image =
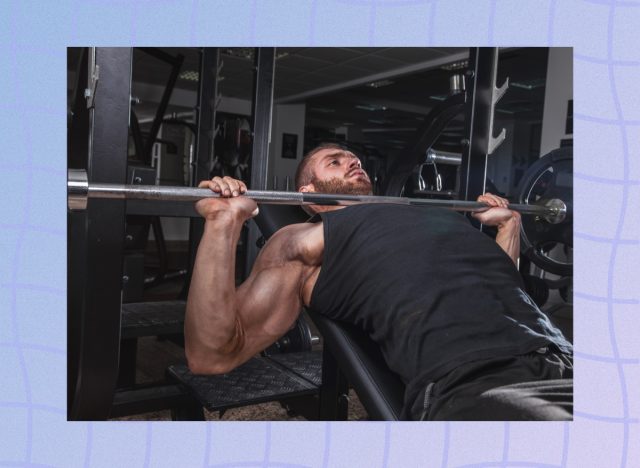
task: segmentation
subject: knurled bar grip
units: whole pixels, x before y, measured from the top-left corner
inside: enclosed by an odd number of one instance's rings
[[[69,170],[68,191],[68,206],[70,210],[85,210],[88,198],[171,201],[195,201],[205,198],[217,198],[221,196],[207,188],[199,188],[147,185],[129,185],[94,183],[88,184],[85,171]],[[468,212],[482,212],[489,208],[487,204],[470,201],[425,199],[364,195],[351,195],[297,192],[248,190],[243,195],[259,203],[289,205],[319,205],[346,206],[377,203],[416,206],[438,207]],[[525,214],[539,215],[551,223],[561,223],[566,215],[566,206],[561,200],[553,199],[542,205],[510,204],[509,209]]]

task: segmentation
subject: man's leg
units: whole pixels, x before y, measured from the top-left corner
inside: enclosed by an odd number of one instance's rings
[[[440,405],[429,414],[429,420],[485,420],[508,421],[527,420],[550,421],[571,421],[573,417],[573,389],[572,380],[568,379],[528,382],[517,384],[507,385],[491,389],[478,394],[461,392],[454,395],[444,404]]]
[[[427,410],[424,414],[424,419],[435,420],[495,420],[499,421],[520,420],[572,420],[573,402],[572,363],[569,356],[542,351],[525,355],[466,364],[455,370],[436,383],[432,388]]]

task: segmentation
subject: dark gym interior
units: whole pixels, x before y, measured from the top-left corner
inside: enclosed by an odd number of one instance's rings
[[[215,176],[230,176],[245,182],[250,189],[294,192],[294,170],[304,154],[322,142],[336,142],[358,155],[371,180],[374,195],[444,201],[471,200],[488,191],[519,205],[560,198],[567,202],[568,216],[556,225],[536,216],[523,215],[519,272],[528,295],[569,341],[573,341],[572,231],[570,209],[573,145],[571,48],[299,48],[112,48],[72,47],[67,49],[68,168],[84,175],[89,185],[102,183],[189,188]],[[185,364],[183,327],[186,303],[196,250],[205,225],[190,202],[90,198],[68,212],[68,420],[397,420],[404,387],[396,375],[375,365],[383,357],[348,326],[339,327],[305,310],[288,334],[241,367],[225,375],[194,375]],[[236,284],[245,281],[260,249],[272,233],[259,218],[244,225],[236,254]],[[483,227],[487,236],[496,237],[495,228]],[[346,357],[344,347],[357,347]]]

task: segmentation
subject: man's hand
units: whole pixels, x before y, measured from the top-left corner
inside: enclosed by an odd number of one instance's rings
[[[205,198],[198,201],[195,205],[196,210],[205,220],[210,221],[216,220],[222,217],[238,220],[242,222],[258,214],[258,207],[254,200],[242,196],[247,190],[246,185],[242,181],[226,176],[222,178],[217,176],[212,179],[200,182],[198,188],[209,188],[214,192],[220,194],[220,198]]]
[[[499,230],[509,221],[514,219],[519,220],[520,216],[519,213],[508,209],[509,202],[505,199],[487,192],[477,198],[477,202],[485,203],[491,207],[486,211],[478,213],[473,213],[472,216],[483,224],[489,226],[497,226]]]
[[[491,208],[483,212],[477,213],[471,215],[485,225],[498,227],[498,232],[496,238],[496,242],[510,257],[518,269],[520,246],[520,213],[508,209],[508,200],[486,192],[485,194],[478,197],[477,201],[489,205]]]

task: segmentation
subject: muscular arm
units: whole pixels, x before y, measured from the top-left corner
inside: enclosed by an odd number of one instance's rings
[[[235,282],[235,252],[242,225],[241,221],[234,219],[206,221],[204,234],[197,253],[192,281],[190,287],[185,320],[185,344],[188,363],[191,370],[196,373],[224,373],[236,367],[274,342],[290,329],[297,317],[302,305],[300,293],[305,264],[292,247],[295,233],[286,228],[277,233],[263,248],[248,279],[236,291]]]
[[[197,253],[187,303],[185,319],[185,350],[190,369],[195,373],[224,373],[241,364],[274,342],[290,329],[301,310],[301,285],[306,272],[309,268],[309,257],[304,248],[310,226],[305,225],[289,226],[276,233],[262,249],[247,280],[236,290],[235,281],[236,250],[243,223],[257,213],[257,205],[253,200],[240,196],[247,188],[242,182],[228,177],[215,177],[198,185],[203,188],[207,187],[220,194],[221,198],[206,198],[195,203],[196,210],[205,220],[205,228]]]

